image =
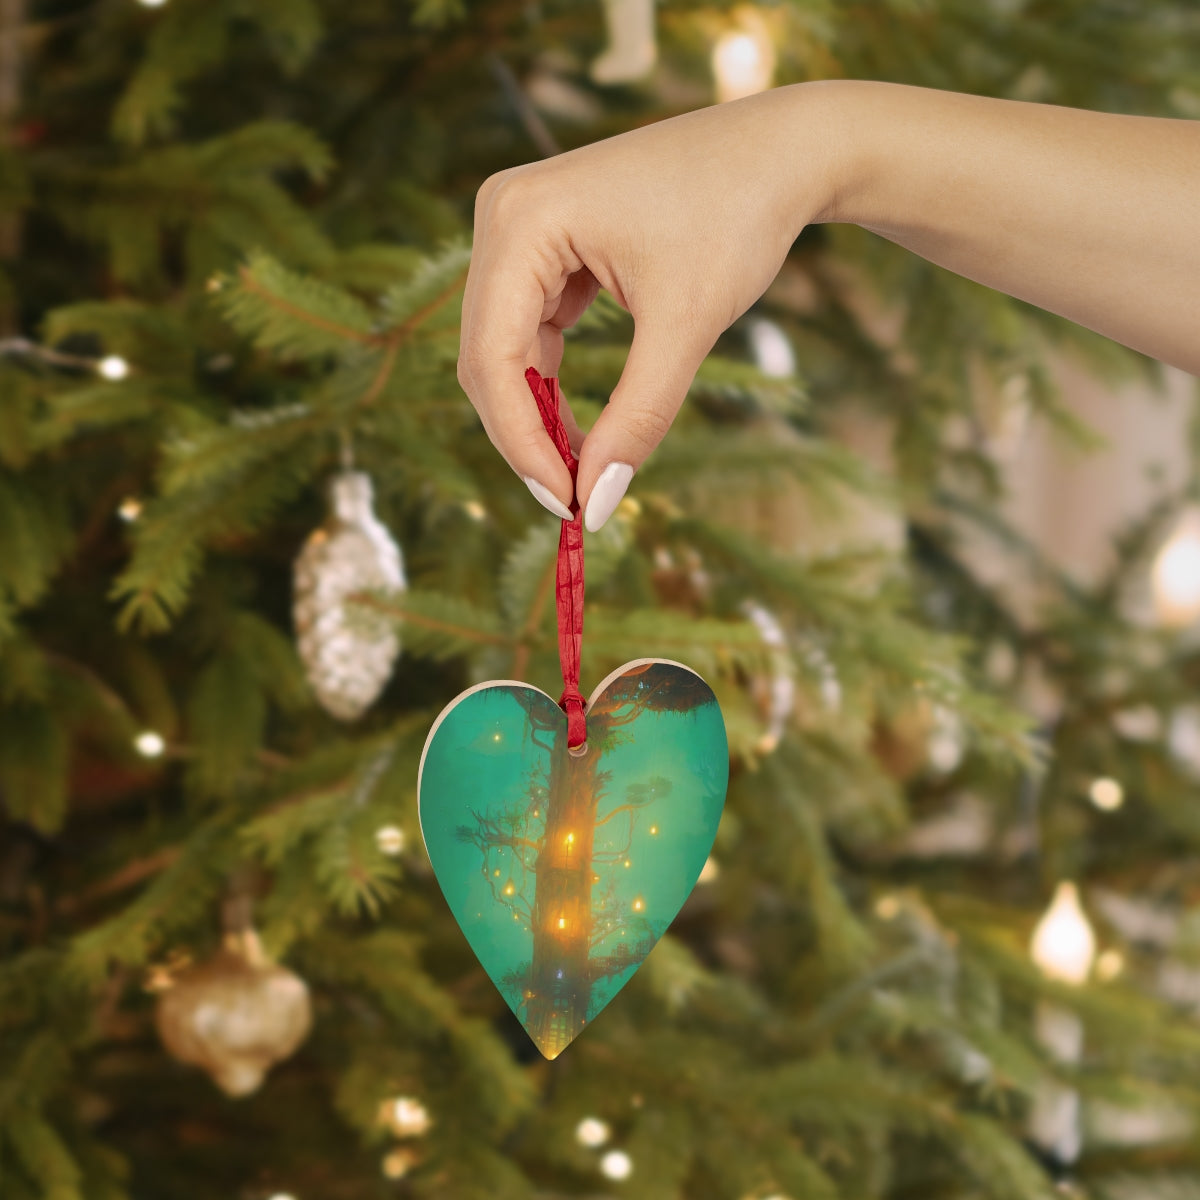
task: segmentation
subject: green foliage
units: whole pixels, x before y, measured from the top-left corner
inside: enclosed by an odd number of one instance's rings
[[[65,1],[22,28],[20,118],[0,151],[5,252],[0,297],[0,1186],[4,1199],[406,1194],[448,1200],[597,1195],[716,1200],[1025,1200],[1058,1194],[1026,1127],[1031,1097],[1049,1074],[1080,1091],[1085,1112],[1170,1108],[1191,1130],[1127,1145],[1090,1129],[1075,1175],[1097,1200],[1177,1200],[1197,1193],[1200,1041],[1187,1000],[1162,991],[1195,967],[1199,780],[1163,732],[1193,707],[1200,662],[1193,641],[1131,624],[1126,607],[1194,480],[1117,539],[1113,570],[1094,588],[1077,582],[1002,516],[1005,473],[991,442],[1013,402],[1085,454],[1099,444],[1060,396],[1049,360],[1065,348],[1107,380],[1152,380],[1154,368],[1096,335],[949,274],[866,232],[841,225],[806,231],[758,311],[780,325],[797,350],[798,378],[770,378],[749,362],[737,323],[700,369],[678,422],[602,532],[588,536],[583,690],[628,658],[667,656],[706,675],[725,712],[734,773],[709,872],[641,972],[558,1062],[540,1063],[453,924],[420,844],[415,785],[427,728],[457,691],[483,679],[520,677],[558,694],[553,562],[559,533],[488,443],[454,373],[473,197],[484,177],[536,154],[528,117],[497,81],[507,66],[564,149],[659,118],[708,95],[711,46],[731,6],[657,5],[662,75],[628,88],[597,87],[587,72],[604,38],[601,5],[346,0],[174,0],[158,8]],[[781,82],[846,75],[1124,111],[1196,114],[1198,15],[1187,5],[900,0],[878,7],[792,0],[773,6]],[[290,587],[295,553],[326,516],[322,484],[349,457],[374,480],[378,515],[404,546],[410,590],[355,596],[348,606],[393,620],[404,649],[394,679],[360,722],[339,724],[316,706],[295,649]],[[212,952],[230,893],[251,900],[264,947],[308,981],[317,1022],[308,1042],[251,1097],[233,1102],[156,1047],[148,981]],[[1124,954],[1124,974],[1077,988],[1047,982],[1029,961],[1029,933],[1055,879],[1078,878],[1103,944]],[[563,385],[584,426],[600,413],[625,365],[631,318],[604,292],[567,337]],[[963,554],[968,531],[1044,589],[1045,609],[1019,615]],[[1061,1064],[1036,1041],[1033,1014],[1043,1000],[1077,1012],[1084,1025],[1084,1060]],[[399,1095],[420,1099],[433,1120],[426,1135],[398,1139],[380,1109]],[[1061,696],[1060,717],[1033,730],[1023,691],[1037,677]],[[1082,799],[1101,773],[1126,785],[1124,809],[1102,815]],[[1152,938],[1122,925],[1110,897],[1153,908]],[[605,1184],[598,1161],[611,1148],[631,1155],[630,1179]],[[554,87],[597,103],[596,120],[555,111]],[[380,1177],[381,1155],[413,1152],[402,1183]],[[576,1139],[585,1115],[610,1127],[599,1152]],[[866,423],[891,455],[864,457],[853,423]],[[795,697],[779,731],[771,689],[790,681]],[[947,715],[955,732],[952,762],[930,749]],[[1140,709],[1160,732],[1134,738],[1121,717]],[[96,373],[107,354],[127,360],[123,379]],[[1012,654],[1009,676],[988,666],[997,644]],[[984,814],[969,846],[955,816]],[[157,758],[136,749],[145,731],[163,739]]]

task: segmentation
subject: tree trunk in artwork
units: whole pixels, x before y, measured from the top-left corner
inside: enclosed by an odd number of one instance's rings
[[[596,766],[599,756],[593,752],[576,757],[568,753],[565,729],[556,735],[552,757],[545,831],[536,864],[536,892],[533,910],[533,953],[527,995],[528,1031],[542,1052],[551,1059],[561,1052],[586,1024],[592,985],[590,957],[592,922],[593,849],[597,811]]]

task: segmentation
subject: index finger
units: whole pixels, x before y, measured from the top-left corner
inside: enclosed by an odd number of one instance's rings
[[[561,292],[569,272],[561,264],[556,271],[549,255],[531,253],[528,238],[520,241],[485,215],[477,225],[477,236],[464,294],[458,379],[478,413],[490,440],[539,501],[557,515],[569,517],[569,507],[574,497],[573,481],[544,428],[523,375],[528,364],[540,367],[538,345],[544,310]]]

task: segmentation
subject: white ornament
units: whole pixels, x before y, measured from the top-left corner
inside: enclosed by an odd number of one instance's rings
[[[608,48],[591,66],[591,76],[595,82],[604,85],[633,82],[645,76],[653,67],[657,58],[654,17],[654,0],[603,0],[609,43]]]
[[[392,619],[364,606],[347,604],[349,597],[372,590],[403,591],[406,586],[401,550],[373,511],[371,480],[363,471],[342,471],[330,481],[331,514],[326,523],[308,538],[294,566],[294,617],[300,655],[309,681],[321,705],[336,718],[348,721],[358,718],[377,697],[388,680],[401,647]]]

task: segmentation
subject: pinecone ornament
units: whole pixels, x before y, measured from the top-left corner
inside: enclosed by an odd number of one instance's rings
[[[347,597],[369,590],[403,591],[406,584],[401,550],[372,508],[373,488],[368,474],[348,469],[334,476],[330,485],[331,512],[327,521],[308,538],[294,566],[294,615],[300,658],[319,702],[332,716],[348,722],[359,717],[379,695],[389,678],[401,646],[392,620],[361,605],[346,605]]]
[[[308,987],[298,975],[266,959],[255,933],[228,934],[223,948],[207,961],[178,972],[160,996],[155,1017],[159,1035],[168,1052],[179,1061],[202,1067],[228,1096],[242,1096],[256,1091],[270,1066],[290,1056],[305,1038],[312,1024]]]

